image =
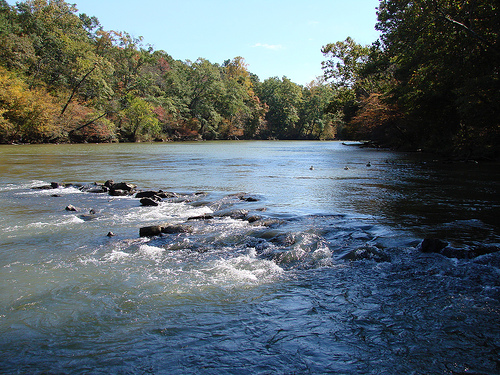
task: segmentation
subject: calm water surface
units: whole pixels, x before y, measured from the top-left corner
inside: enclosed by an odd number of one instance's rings
[[[206,374],[324,374],[500,374],[500,253],[492,253],[472,259],[457,259],[422,253],[417,246],[425,237],[440,238],[461,251],[482,246],[499,246],[499,165],[437,162],[418,154],[404,154],[345,146],[337,142],[202,142],[196,143],[86,145],[0,146],[0,373],[11,374]],[[109,179],[134,183],[139,190],[160,189],[177,193],[178,197],[162,201],[158,207],[143,207],[134,196],[120,197],[85,192],[74,186],[49,190],[31,189],[52,182],[80,184],[102,183]],[[166,223],[189,225],[192,232],[139,238],[139,227]],[[241,213],[261,219],[251,224]],[[188,220],[201,215],[211,215],[209,220]],[[64,210],[70,203],[78,208],[77,213]]]

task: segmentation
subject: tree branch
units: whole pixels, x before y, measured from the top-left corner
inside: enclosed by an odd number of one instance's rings
[[[84,75],[84,76],[73,89],[71,94],[68,100],[64,106],[61,112],[60,116],[62,116],[65,112],[68,106],[79,88],[87,77],[96,69],[97,65],[97,63],[95,63],[92,69]]]

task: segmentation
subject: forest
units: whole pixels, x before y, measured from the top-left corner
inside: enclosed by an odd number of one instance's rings
[[[324,76],[304,86],[296,84],[286,77],[274,77],[263,80],[249,71],[243,57],[237,56],[220,63],[214,63],[202,58],[195,61],[179,61],[162,50],[155,50],[141,38],[135,38],[124,31],[106,31],[96,17],[78,13],[78,6],[61,0],[27,0],[11,6],[4,0],[0,1],[0,143],[123,142],[234,139],[344,139],[369,141],[373,146],[412,151],[422,150],[465,158],[499,159],[500,139],[500,81],[499,72],[500,50],[500,18],[498,1],[482,0],[381,0],[377,10],[379,38],[370,45],[359,45],[351,37],[322,46]]]

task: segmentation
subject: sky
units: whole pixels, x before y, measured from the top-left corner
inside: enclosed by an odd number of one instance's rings
[[[365,45],[375,41],[379,34],[374,28],[376,21],[376,9],[380,0],[65,0],[69,3],[76,3],[78,12],[97,17],[105,30],[125,31],[135,37],[143,36],[143,43],[152,45],[155,50],[163,50],[177,60],[195,60],[201,57],[213,63],[221,64],[226,60],[239,56],[244,58],[249,71],[257,75],[262,81],[270,77],[285,77],[304,86],[322,74],[321,63],[325,58],[321,52],[322,46],[352,37],[357,43]]]

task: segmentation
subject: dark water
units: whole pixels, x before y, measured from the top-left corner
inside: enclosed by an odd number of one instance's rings
[[[499,245],[499,165],[437,162],[418,154],[403,154],[344,146],[336,142],[205,142],[201,143],[157,144],[29,146],[1,146],[0,156],[0,373],[11,374],[323,374],[499,374],[500,366],[500,252],[463,260],[419,251],[417,245],[427,236],[441,239],[460,251]],[[139,189],[161,189],[178,193],[176,198],[166,199],[157,207],[142,207],[138,199],[83,192],[75,187],[40,190],[30,188],[52,182],[89,184],[109,180],[137,183]],[[191,232],[167,234],[160,237],[139,238],[139,227],[163,223],[189,225]],[[187,220],[200,215],[212,215],[209,220]],[[80,209],[76,213],[64,210],[69,203]],[[258,216],[260,220],[250,223],[247,216]]]

